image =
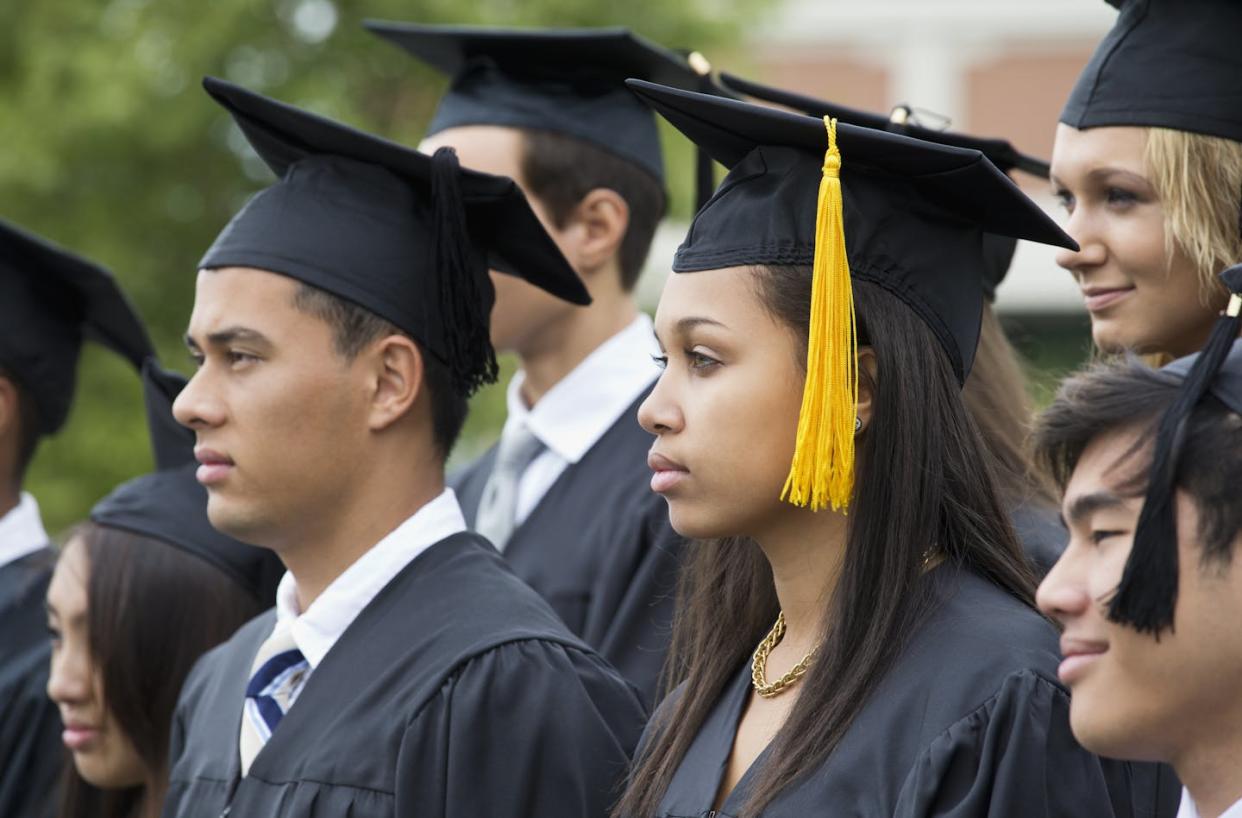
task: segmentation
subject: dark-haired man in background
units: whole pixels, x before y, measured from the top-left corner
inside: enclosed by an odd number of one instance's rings
[[[603,654],[653,703],[671,629],[672,601],[681,542],[668,526],[666,503],[650,491],[646,458],[652,439],[636,423],[637,407],[657,377],[651,358],[658,354],[649,317],[639,311],[633,293],[666,203],[662,155],[654,116],[622,84],[627,77],[640,77],[681,87],[700,88],[704,80],[685,59],[624,29],[518,30],[371,22],[368,28],[453,78],[421,146],[424,151],[453,146],[467,167],[512,177],[523,187],[537,215],[592,294],[592,306],[578,310],[519,280],[497,278],[491,333],[497,349],[515,353],[521,368],[506,390],[508,415],[499,443],[454,478],[469,525],[492,540],[518,574],[547,599],[570,628]]]

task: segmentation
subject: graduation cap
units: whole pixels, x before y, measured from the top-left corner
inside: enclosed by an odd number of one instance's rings
[[[1237,81],[1242,74],[1242,54],[1237,45],[1242,26],[1242,4],[1234,0],[1108,0],[1121,11],[1113,27],[1102,40],[1075,85],[1061,115],[1061,122],[1079,129],[1106,126],[1161,127],[1242,141],[1242,92]]]
[[[430,156],[210,77],[203,80],[207,92],[231,114],[256,152],[277,175],[280,181],[255,195],[225,228],[199,263],[200,270],[236,266],[256,268],[289,276],[358,304],[407,332],[450,369],[458,393],[466,395],[497,377],[495,355],[488,336],[488,321],[495,294],[487,269],[515,275],[575,305],[591,302],[586,289],[531,210],[522,192],[511,179],[461,169],[451,148]]]
[[[811,265],[814,272],[806,381],[794,462],[782,496],[801,506],[845,508],[852,492],[854,419],[857,390],[857,338],[850,278],[874,282],[904,301],[933,332],[961,383],[968,376],[978,338],[982,312],[983,234],[987,232],[1069,247],[1076,244],[980,152],[736,101],[630,80],[636,94],[730,170],[714,197],[696,216],[672,264],[676,273],[758,264]]]
[[[624,80],[635,77],[675,87],[712,92],[711,66],[697,51],[686,55],[664,48],[624,28],[528,29],[430,25],[369,20],[363,25],[451,78],[451,85],[441,101],[427,132],[429,136],[449,128],[471,125],[491,125],[556,132],[588,142],[648,170],[663,186],[665,179],[659,136],[654,115],[625,89]],[[715,180],[700,160],[696,179],[700,205],[711,193]]]
[[[148,359],[142,371],[148,424],[156,471],[123,484],[93,507],[90,517],[95,523],[152,538],[201,558],[224,572],[264,605],[273,605],[276,586],[284,572],[284,566],[272,551],[242,543],[217,531],[209,522],[207,514],[208,492],[195,478],[195,432],[178,424],[172,415],[172,404],[187,381],[183,376],[160,368],[153,359]]]
[[[0,364],[29,392],[38,411],[40,435],[49,435],[60,429],[67,418],[75,389],[77,363],[84,338],[100,343],[128,360],[138,370],[153,348],[143,323],[111,274],[103,268],[0,219]]]
[[[1117,590],[1109,604],[1109,619],[1155,635],[1172,626],[1177,598],[1179,568],[1176,511],[1176,476],[1185,439],[1186,425],[1197,404],[1210,393],[1235,412],[1242,413],[1242,342],[1237,341],[1242,325],[1242,265],[1236,265],[1219,274],[1231,296],[1225,311],[1215,324],[1206,346],[1199,353],[1177,360],[1160,370],[1182,381],[1178,395],[1158,421],[1145,498],[1136,527],[1133,545]]]
[[[898,133],[931,142],[980,151],[1005,174],[1017,169],[1047,180],[1051,168],[1047,162],[1020,152],[1009,142],[1003,139],[979,137],[962,133],[920,126],[912,121],[913,109],[907,105],[897,106],[889,116],[859,110],[746,80],[723,71],[719,79],[727,88],[757,99],[785,106],[815,117],[830,116],[842,123]],[[994,301],[997,288],[1008,272],[1016,247],[1016,238],[985,233],[985,253],[988,262],[983,279],[985,298],[990,302]]]

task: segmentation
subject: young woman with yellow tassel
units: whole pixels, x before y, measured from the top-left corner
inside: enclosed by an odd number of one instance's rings
[[[879,816],[1172,816],[1178,793],[1155,767],[1105,762],[1081,749],[1070,735],[1067,692],[1057,679],[1057,633],[1033,608],[1034,578],[1015,538],[978,435],[959,397],[975,353],[982,303],[983,231],[1071,247],[1073,242],[980,153],[631,80],[636,93],[731,171],[695,220],[676,258],[655,319],[664,370],[639,417],[654,437],[652,488],[667,498],[673,528],[697,540],[684,577],[668,673],[672,692],[652,719],[616,815],[624,818]]]

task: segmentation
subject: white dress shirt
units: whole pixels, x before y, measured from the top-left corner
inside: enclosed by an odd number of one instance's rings
[[[49,545],[49,539],[42,523],[38,505],[33,496],[28,493],[22,493],[18,505],[0,518],[0,567],[7,565]]]
[[[1202,818],[1195,804],[1188,791],[1183,787],[1182,798],[1176,818]],[[1242,818],[1242,800],[1236,802],[1218,817],[1220,818]]]
[[[508,386],[506,428],[511,424],[525,424],[546,447],[523,472],[518,484],[515,519],[519,525],[528,517],[566,468],[580,461],[660,374],[651,359],[659,353],[650,317],[641,313],[632,323],[597,348],[573,370],[538,400],[534,407],[528,407],[520,394],[525,374],[518,371]]]
[[[452,535],[466,530],[465,521],[454,492],[448,489],[420,509],[360,557],[325,589],[304,612],[299,610],[294,577],[287,571],[278,585],[276,603],[277,621],[288,621],[294,641],[313,671],[339,638],[382,589],[413,560],[434,544]]]

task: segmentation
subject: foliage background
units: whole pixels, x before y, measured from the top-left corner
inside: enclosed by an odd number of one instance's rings
[[[669,47],[708,48],[732,43],[763,0],[627,0],[622,4],[591,0],[338,0],[3,0],[0,17],[0,215],[112,268],[150,325],[165,364],[185,370],[189,364],[179,340],[191,307],[197,259],[247,196],[272,181],[227,117],[198,87],[202,75],[219,76],[400,141],[416,144],[446,80],[361,29],[366,17],[428,22],[566,26],[625,25]],[[68,425],[57,437],[43,442],[25,486],[39,498],[49,531],[57,531],[83,517],[94,502],[121,481],[151,468],[137,379],[119,359],[88,345],[80,362],[78,396]],[[665,132],[673,181],[674,213],[688,215],[689,151],[682,142]],[[497,389],[481,394],[464,445],[475,450],[504,414]]]
[[[0,11],[0,215],[112,268],[149,324],[165,365],[189,370],[180,338],[191,308],[197,259],[246,197],[272,180],[226,116],[198,87],[202,75],[216,75],[400,141],[416,145],[446,80],[361,29],[366,17],[428,22],[560,26],[625,25],[667,46],[714,52],[738,48],[741,34],[773,0],[627,0],[623,3],[582,0],[210,0],[3,0]],[[39,498],[49,530],[55,533],[85,516],[92,504],[118,483],[151,468],[138,379],[122,361],[88,344],[80,364],[77,400],[66,428],[41,446],[25,486]],[[504,417],[502,389],[496,386],[478,395],[459,453],[476,452],[493,437]],[[689,146],[667,127],[664,133],[674,218],[689,217],[691,164]],[[1042,366],[1042,384],[1074,360],[1060,345],[1048,350],[1038,333],[1020,332],[1017,340]],[[1071,334],[1070,349],[1082,349]]]

